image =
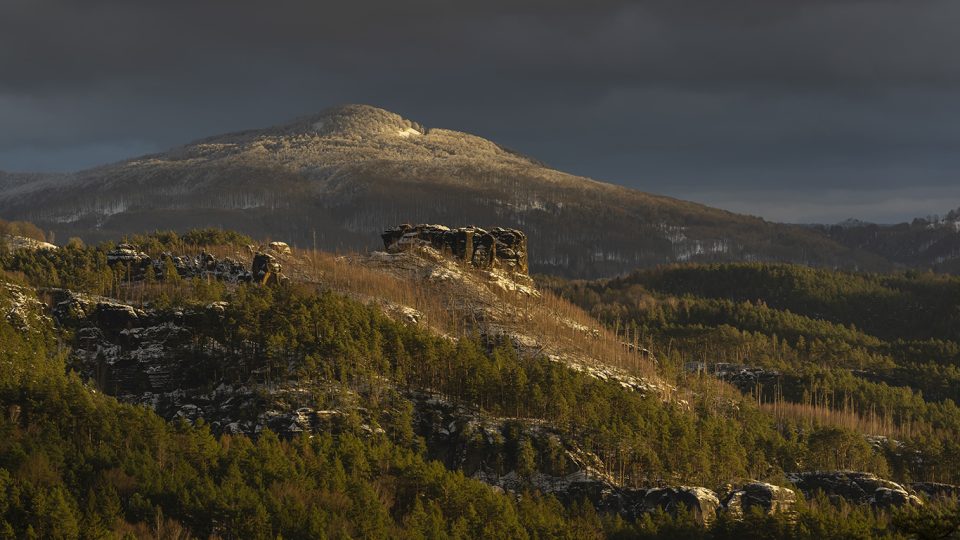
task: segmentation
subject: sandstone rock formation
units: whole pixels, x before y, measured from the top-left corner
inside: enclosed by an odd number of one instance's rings
[[[731,492],[724,498],[723,507],[732,517],[741,518],[750,512],[755,508],[759,508],[765,514],[770,515],[780,513],[791,513],[797,501],[796,494],[793,490],[762,482],[750,482]]]
[[[131,263],[136,264],[151,260],[149,256],[143,252],[139,251],[137,247],[131,244],[122,243],[112,250],[108,252],[106,256],[108,263],[114,264],[117,263]]]
[[[780,381],[781,375],[779,371],[766,368],[732,363],[720,362],[710,365],[704,362],[694,361],[685,363],[685,368],[688,372],[712,375],[735,386],[742,391],[748,392],[754,391],[757,385],[773,387]]]
[[[873,473],[849,471],[817,471],[813,472],[795,473],[788,475],[788,479],[808,497],[812,496],[818,491],[824,492],[828,497],[842,499],[854,504],[868,504],[880,508],[910,504],[922,504],[921,500],[901,485],[878,477]]]
[[[131,244],[122,243],[112,250],[107,253],[106,257],[108,265],[112,267],[122,267],[126,269],[128,279],[140,280],[144,278],[148,269],[152,267],[152,262],[150,257],[145,253],[139,251],[137,247]]]
[[[168,420],[179,418],[192,422],[202,417],[207,421],[214,433],[244,433],[251,435],[268,428],[284,436],[292,436],[300,419],[310,419],[306,412],[296,410],[304,404],[298,402],[287,403],[278,389],[276,401],[259,391],[256,381],[263,379],[254,367],[232,357],[214,342],[207,342],[211,346],[196,348],[200,327],[223,324],[224,305],[220,303],[167,310],[141,309],[110,299],[58,289],[47,292],[53,305],[53,316],[59,324],[73,331],[75,341],[69,364],[99,388],[123,401],[148,406]]]
[[[709,525],[716,517],[720,504],[716,494],[711,490],[702,487],[680,486],[651,489],[646,492],[643,499],[643,506],[648,511],[659,509],[667,513],[675,513],[682,507],[692,515],[695,520],[704,525]]]
[[[107,253],[107,263],[112,267],[120,267],[124,269],[126,279],[137,281],[147,278],[148,271],[157,279],[163,279],[168,265],[172,265],[180,278],[187,279],[197,278],[210,279],[232,283],[238,283],[255,281],[261,284],[278,283],[284,279],[280,262],[278,257],[291,252],[289,246],[282,242],[273,242],[259,250],[250,249],[254,254],[251,269],[247,270],[243,263],[229,257],[219,258],[204,251],[194,256],[175,255],[166,251],[158,257],[152,258],[132,244],[121,244]]]
[[[265,285],[279,283],[282,278],[281,272],[282,268],[277,258],[269,254],[260,252],[255,255],[253,259],[251,270],[254,280],[258,283]]]
[[[430,246],[438,251],[478,268],[499,268],[522,274],[528,274],[527,239],[523,232],[515,229],[495,228],[489,231],[473,226],[451,229],[442,225],[421,224],[417,225],[404,224],[387,230],[381,234],[387,252],[397,252],[421,246]]]
[[[35,239],[17,235],[6,235],[0,235],[0,242],[12,251],[23,249],[32,251],[41,250],[55,250],[60,249],[55,245],[47,242],[41,241]]]
[[[211,254],[203,252],[194,257],[174,255],[168,252],[161,254],[159,258],[152,263],[158,278],[162,278],[164,269],[168,260],[181,278],[188,279],[196,278],[217,280],[231,283],[248,282],[252,281],[252,272],[246,269],[242,262],[227,257],[219,259]]]
[[[53,289],[48,292],[54,302],[53,315],[60,324],[72,329],[77,329],[89,326],[96,326],[109,329],[115,333],[138,325],[147,318],[145,312],[130,305],[107,298],[75,293],[67,290]]]
[[[268,248],[273,251],[279,254],[283,255],[287,255],[292,253],[291,249],[287,243],[278,241],[273,241],[268,244]]]

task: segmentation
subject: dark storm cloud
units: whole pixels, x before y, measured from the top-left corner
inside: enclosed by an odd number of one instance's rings
[[[0,5],[0,170],[62,170],[90,166],[229,130],[273,124],[342,102],[371,102],[430,125],[476,132],[573,172],[686,198],[697,198],[774,218],[804,221],[812,206],[799,203],[812,197],[834,198],[820,203],[816,219],[840,218],[853,209],[859,218],[884,219],[909,185],[924,190],[916,199],[942,205],[923,212],[944,211],[960,204],[952,190],[960,164],[955,156],[960,136],[960,32],[960,3],[953,1],[715,1],[585,2],[532,0],[471,2],[411,1],[311,2],[261,1],[7,0]],[[864,205],[854,205],[837,191],[863,195]]]

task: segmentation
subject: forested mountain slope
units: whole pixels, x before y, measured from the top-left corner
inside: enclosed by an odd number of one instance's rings
[[[646,324],[638,311],[627,326],[600,313],[608,328],[548,292],[505,286],[500,275],[465,270],[431,253],[335,255],[298,250],[278,257],[289,280],[271,287],[180,275],[171,258],[155,272],[137,276],[127,265],[107,262],[113,246],[84,247],[74,244],[63,249],[3,251],[0,393],[4,414],[0,416],[0,534],[11,537],[186,536],[238,538],[395,537],[423,538],[746,537],[763,534],[803,538],[900,537],[920,527],[930,512],[956,512],[933,497],[921,504],[911,480],[958,480],[956,408],[876,383],[860,387],[871,400],[879,391],[914,417],[913,431],[896,422],[898,439],[874,445],[859,428],[781,412],[713,377],[691,376],[683,367],[685,341],[671,335],[664,308]],[[757,486],[769,493],[791,493],[812,482],[804,470],[853,468],[895,478],[899,485],[860,475],[868,497],[784,502],[765,513],[736,510],[747,495],[725,485]],[[152,255],[168,252],[245,260],[247,237],[210,231],[185,235],[164,234],[129,239]],[[884,344],[843,325],[822,323],[851,343],[864,342],[864,363],[882,365]],[[922,450],[923,462],[910,459],[913,448]],[[793,487],[769,488],[750,479]]]
[[[567,282],[549,277],[540,281],[644,346],[657,347],[663,359],[690,378],[715,377],[731,382],[755,397],[762,407],[781,420],[799,421],[810,426],[841,426],[861,433],[888,454],[888,467],[914,478],[939,470],[928,480],[956,481],[940,474],[957,467],[955,442],[960,422],[960,343],[960,278],[919,272],[887,275],[848,273],[785,265],[747,264],[670,266],[637,272],[620,278],[591,282]]]
[[[882,225],[858,222],[848,222],[831,226],[818,226],[814,229],[821,231],[830,238],[849,247],[869,251],[895,263],[908,267],[932,269],[941,272],[960,273],[960,209],[955,209],[942,216],[932,216],[925,218],[916,218],[911,222],[892,225]]]
[[[90,242],[159,229],[215,226],[284,239],[301,247],[318,247],[330,250],[361,250],[377,246],[376,237],[386,227],[405,222],[512,226],[525,230],[531,239],[532,269],[575,277],[610,276],[644,266],[680,261],[775,260],[852,268],[885,269],[892,261],[862,249],[850,248],[813,229],[780,224],[563,173],[480,137],[444,129],[427,128],[391,112],[369,106],[351,105],[333,108],[286,125],[213,137],[162,153],[66,175],[0,175],[0,217],[32,221],[61,240],[77,235]]]

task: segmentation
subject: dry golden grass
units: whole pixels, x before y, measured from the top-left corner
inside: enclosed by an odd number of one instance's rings
[[[411,307],[422,314],[421,322],[449,336],[462,337],[487,330],[492,326],[504,327],[510,332],[532,337],[544,351],[575,357],[585,362],[617,368],[639,376],[652,377],[656,372],[654,364],[641,353],[639,346],[626,347],[624,338],[605,328],[591,315],[551,292],[544,292],[538,297],[507,290],[492,285],[484,288],[494,296],[480,294],[470,286],[455,282],[436,282],[399,275],[395,272],[364,264],[365,256],[358,254],[337,255],[316,250],[296,250],[289,261],[298,261],[293,265],[285,265],[285,271],[295,280],[315,283],[339,293],[370,301],[386,302],[390,305]],[[475,283],[485,284],[489,278],[479,271],[461,268],[462,272]],[[479,320],[478,317],[491,317],[496,320]]]
[[[337,254],[315,250],[294,249],[292,254],[279,256],[284,272],[293,282],[312,285],[368,303],[382,306],[388,312],[411,308],[418,312],[418,323],[444,335],[456,338],[499,332],[520,338],[529,346],[586,368],[608,371],[613,368],[623,374],[644,378],[651,382],[661,380],[654,361],[645,354],[637,336],[623,335],[604,327],[592,315],[549,291],[542,291],[538,297],[511,291],[489,284],[490,275],[465,267],[459,267],[464,279],[431,280],[394,268],[371,263],[369,256],[357,253]],[[195,280],[173,281],[128,281],[116,284],[110,295],[121,300],[141,305],[161,299],[203,298],[203,284]],[[242,262],[249,268],[253,251],[233,246],[214,246],[202,249],[185,247],[177,255],[196,256],[203,250],[219,258],[229,257]]]

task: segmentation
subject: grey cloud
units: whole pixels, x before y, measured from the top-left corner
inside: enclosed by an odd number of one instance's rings
[[[356,2],[249,1],[9,0],[0,4],[0,170],[65,170],[128,157],[145,149],[161,149],[215,133],[277,123],[342,102],[367,102],[394,110],[428,125],[474,132],[573,172],[681,197],[714,202],[722,190],[765,217],[794,220],[798,211],[760,201],[759,195],[799,189],[892,189],[905,182],[926,190],[954,184],[960,144],[960,64],[954,60],[960,47],[960,4],[950,0],[812,0],[803,2],[683,0],[577,2],[536,0],[465,2],[368,0]],[[946,200],[931,212],[957,207],[957,200]],[[890,210],[874,199],[878,212]]]
[[[844,84],[955,85],[960,78],[960,67],[949,53],[960,46],[956,25],[960,20],[960,5],[946,0],[927,0],[922,3],[876,1],[856,2],[683,1],[574,3],[530,1],[510,2],[270,2],[145,2],[119,1],[75,2],[42,0],[31,2],[15,1],[0,10],[0,30],[8,47],[2,59],[6,84],[16,84],[20,72],[21,85],[35,81],[80,80],[139,73],[176,71],[186,65],[206,65],[258,56],[310,59],[348,71],[359,61],[374,62],[383,57],[416,68],[423,59],[452,62],[466,60],[499,68],[517,78],[578,79],[591,76],[640,83],[719,85],[738,84],[829,86]]]
[[[724,191],[703,191],[693,192],[697,198],[713,205],[739,212],[755,215],[776,214],[785,222],[798,223],[836,223],[851,218],[880,223],[908,222],[917,217],[926,217],[933,214],[942,215],[951,207],[943,205],[948,201],[960,201],[960,186],[946,185],[930,187],[917,187],[883,188],[866,190],[854,189],[834,189],[810,190],[798,188],[776,189],[754,189],[732,193]]]

